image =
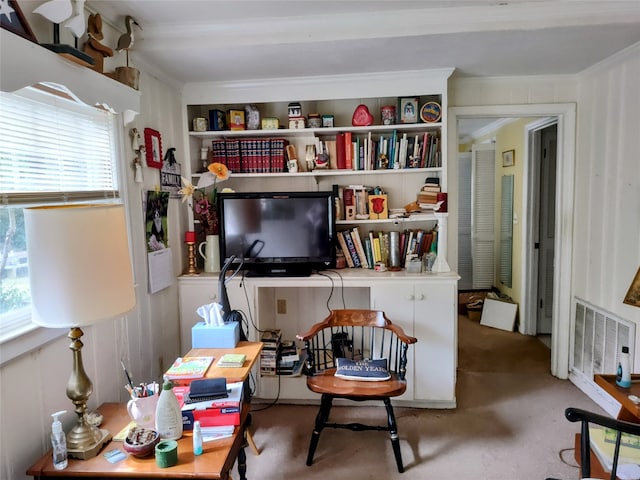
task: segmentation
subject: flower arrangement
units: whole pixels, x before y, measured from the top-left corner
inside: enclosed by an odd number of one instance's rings
[[[225,165],[221,163],[215,162],[208,165],[206,172],[202,173],[196,187],[182,176],[182,188],[178,191],[183,197],[183,202],[189,199],[193,199],[194,218],[199,221],[205,235],[219,235],[219,226],[217,210],[217,200],[218,194],[217,187],[217,183],[227,180],[231,173]],[[213,187],[211,190],[207,191],[208,187]]]

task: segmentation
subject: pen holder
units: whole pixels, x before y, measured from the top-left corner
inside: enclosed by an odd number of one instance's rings
[[[139,427],[154,429],[155,427],[155,414],[159,395],[153,395],[146,397],[132,397],[127,404],[127,410],[130,417]]]

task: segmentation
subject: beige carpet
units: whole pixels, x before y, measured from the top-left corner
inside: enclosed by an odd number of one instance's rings
[[[550,476],[568,480],[577,478],[578,472],[573,459],[573,438],[578,428],[564,419],[563,410],[570,405],[602,412],[594,403],[569,382],[552,377],[549,373],[550,350],[535,338],[482,326],[463,317],[459,318],[459,367],[457,387],[457,409],[451,410],[396,408],[402,452],[406,471],[402,475],[397,472],[387,432],[355,432],[327,429],[322,433],[313,466],[305,465],[308,444],[316,411],[316,406],[278,405],[253,413],[254,440],[263,453],[257,457],[247,448],[248,479],[255,480],[302,478],[309,480],[333,478],[340,479],[382,479],[397,478],[421,480],[540,480]],[[385,409],[372,407],[335,407],[332,416],[356,415],[366,419],[376,418],[385,421]],[[264,405],[253,405],[257,410]]]

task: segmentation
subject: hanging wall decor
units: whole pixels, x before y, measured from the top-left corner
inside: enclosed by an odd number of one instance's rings
[[[147,165],[152,168],[156,168],[160,169],[162,166],[162,149],[161,136],[159,132],[150,128],[145,128],[144,133]]]
[[[1,27],[25,38],[37,44],[37,40],[33,32],[27,22],[21,10],[16,1],[10,0],[3,5],[3,10],[0,15],[0,25]]]

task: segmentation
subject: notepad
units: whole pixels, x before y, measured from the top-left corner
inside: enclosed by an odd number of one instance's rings
[[[233,367],[237,368],[243,366],[246,359],[246,354],[227,353],[222,356],[218,362],[216,366],[223,367]]]

